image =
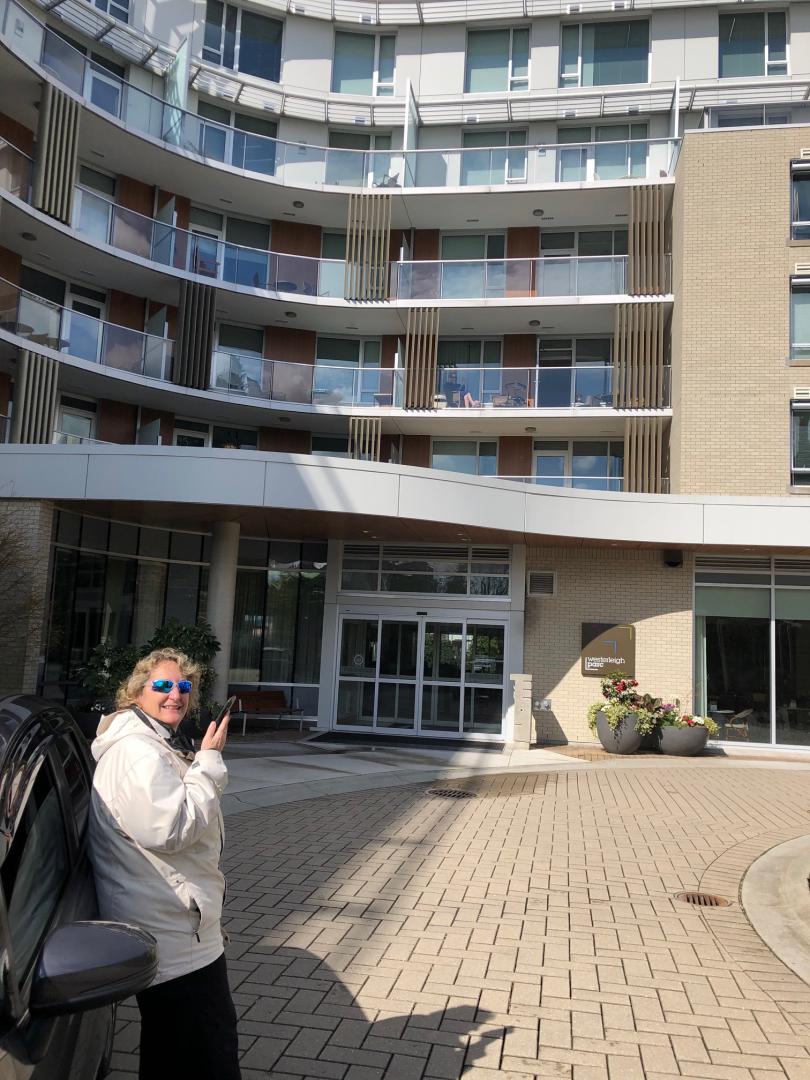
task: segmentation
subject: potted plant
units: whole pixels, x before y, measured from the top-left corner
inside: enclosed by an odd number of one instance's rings
[[[694,756],[703,752],[709,737],[715,737],[719,731],[719,727],[711,718],[690,714],[680,714],[674,705],[666,705],[662,711],[659,730],[659,747],[662,753],[683,756]]]
[[[610,674],[601,679],[603,701],[596,702],[589,708],[588,719],[591,730],[596,733],[604,749],[611,753],[632,754],[640,748],[643,736],[653,733],[657,726],[660,700],[639,693],[637,680]]]

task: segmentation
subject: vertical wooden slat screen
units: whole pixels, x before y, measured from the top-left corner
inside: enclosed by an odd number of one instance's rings
[[[210,385],[211,365],[213,361],[213,352],[216,290],[212,286],[181,280],[177,324],[177,331],[172,372],[172,380],[175,384],[205,390]]]
[[[437,392],[436,382],[439,320],[439,307],[415,307],[409,309],[405,347],[405,398],[404,407],[414,409],[430,409],[434,407],[434,397]]]
[[[350,455],[353,459],[369,461],[380,461],[381,443],[381,431],[382,421],[380,417],[351,417],[349,423],[349,433]]]
[[[58,360],[22,349],[19,356],[10,442],[14,443],[33,444],[46,444],[52,442],[57,412]]]
[[[658,303],[617,304],[614,323],[613,396],[615,408],[661,408],[666,406],[665,369],[666,356],[665,341],[665,306]]]
[[[666,467],[668,458],[665,437],[665,421],[663,417],[627,417],[625,424],[624,489],[629,492],[652,493],[664,493],[667,489]]]
[[[51,84],[45,82],[42,87],[35,155],[32,196],[33,207],[66,224],[71,225],[74,185],[77,161],[80,114],[79,103]]]
[[[659,184],[638,186],[630,189],[630,216],[628,230],[627,292],[631,295],[661,295],[670,291],[666,249],[668,232],[665,209],[664,186]]]
[[[351,300],[384,300],[388,298],[389,256],[392,200],[390,193],[349,193],[348,202],[346,242],[346,255],[344,277],[344,298]]]

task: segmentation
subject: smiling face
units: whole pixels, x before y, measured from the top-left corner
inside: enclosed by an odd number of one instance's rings
[[[148,715],[175,729],[188,712],[190,694],[181,694],[177,687],[177,681],[187,678],[175,661],[163,661],[152,670],[142,692],[136,702]],[[151,686],[155,680],[171,679],[174,684],[168,693],[154,691]]]

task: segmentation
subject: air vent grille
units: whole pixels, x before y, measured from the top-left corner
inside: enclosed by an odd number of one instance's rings
[[[778,558],[774,560],[774,568],[776,573],[800,573],[810,575],[810,559],[790,558]]]
[[[770,558],[756,556],[733,558],[725,556],[718,557],[698,555],[695,564],[696,570],[728,571],[733,572],[747,571],[752,572],[770,572]]]
[[[527,595],[532,596],[554,596],[556,593],[556,575],[554,571],[530,571],[527,575]]]
[[[804,160],[810,160],[810,148],[800,148],[800,158]]]
[[[810,400],[810,387],[800,387],[793,387],[793,399],[800,400]]]
[[[810,263],[796,263],[794,267],[794,271],[795,275],[799,276],[803,276],[810,275]]]

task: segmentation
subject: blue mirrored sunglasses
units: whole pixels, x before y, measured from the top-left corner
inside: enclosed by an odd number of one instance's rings
[[[166,679],[154,680],[151,685],[152,690],[161,693],[169,693],[175,684],[174,680]],[[192,688],[192,682],[188,680],[180,680],[176,683],[178,691],[182,694],[187,694],[191,692]]]

